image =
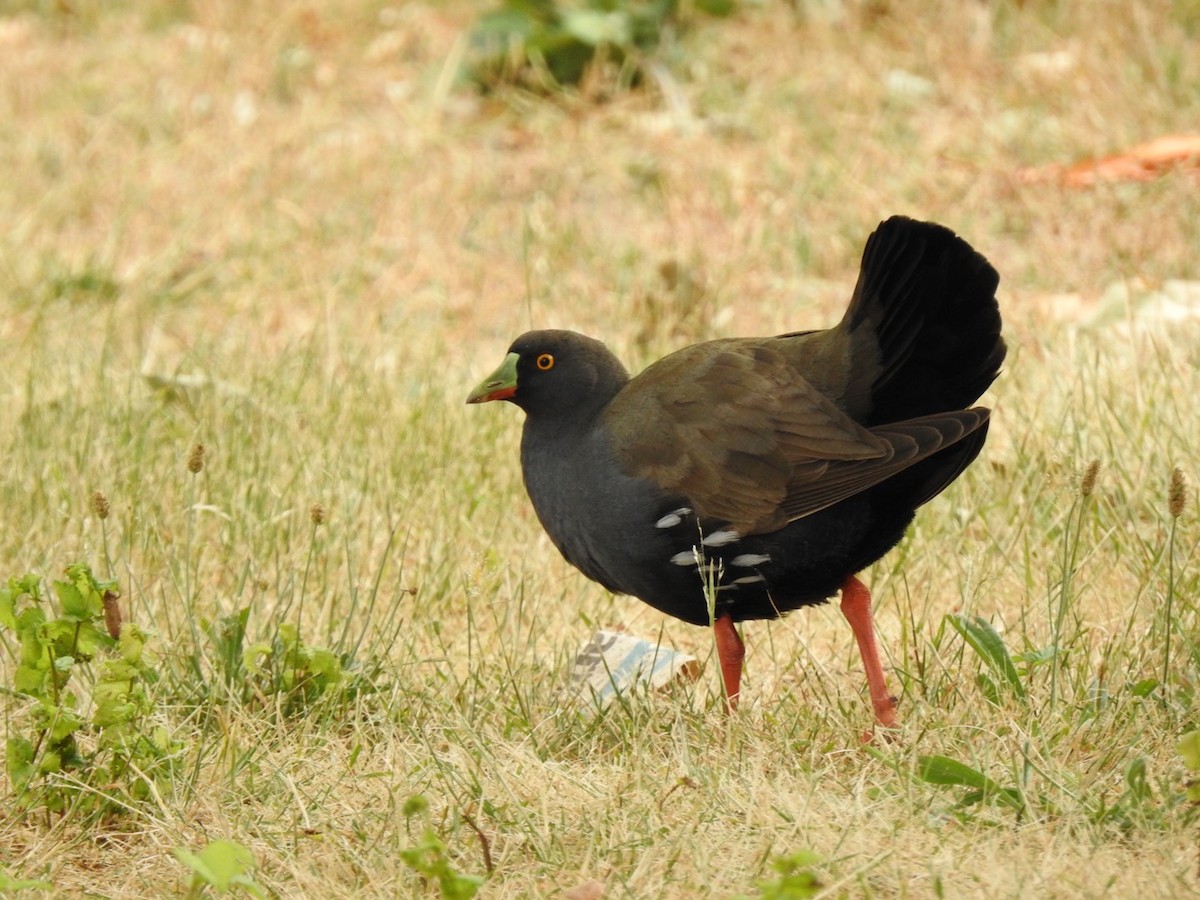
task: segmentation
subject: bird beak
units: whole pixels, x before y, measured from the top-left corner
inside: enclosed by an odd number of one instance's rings
[[[466,402],[470,404],[510,399],[514,396],[517,390],[517,364],[520,356],[514,352],[510,352],[496,371],[489,376],[469,394]]]

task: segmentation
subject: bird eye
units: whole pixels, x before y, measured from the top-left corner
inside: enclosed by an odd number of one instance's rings
[[[536,365],[539,370],[546,371],[552,369],[555,363],[554,356],[548,353],[543,353],[536,358]]]

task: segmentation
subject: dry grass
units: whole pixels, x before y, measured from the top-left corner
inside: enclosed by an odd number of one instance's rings
[[[256,853],[259,882],[279,896],[410,896],[423,888],[397,854],[416,840],[401,806],[422,793],[457,871],[484,873],[483,837],[494,866],[486,897],[555,896],[595,880],[609,897],[724,897],[753,892],[775,857],[811,848],[830,896],[1178,896],[1197,890],[1196,832],[1180,802],[1175,738],[1196,723],[1199,531],[1193,503],[1174,533],[1175,622],[1165,622],[1168,475],[1175,464],[1197,477],[1200,325],[1095,316],[1114,283],[1142,297],[1169,279],[1199,280],[1200,197],[1194,175],[1075,191],[1020,183],[1017,168],[1105,153],[1200,122],[1200,14],[1193,3],[877,3],[754,5],[665,49],[684,107],[667,105],[655,90],[603,104],[476,96],[453,77],[474,3],[114,3],[8,3],[0,23],[0,268],[3,434],[1,575],[56,571],[77,558],[120,581],[134,619],[158,628],[165,677],[156,717],[186,743],[186,775],[140,812],[108,822],[3,815],[0,837],[9,874],[48,879],[62,895],[157,896],[183,892],[188,876],[169,851],[228,836]],[[719,715],[714,677],[586,720],[569,705],[569,657],[596,624],[620,623],[706,658],[710,636],[587,583],[556,556],[522,496],[512,411],[462,407],[466,392],[525,327],[574,327],[603,337],[635,366],[686,340],[829,325],[847,300],[865,235],[892,212],[946,222],[999,267],[1011,362],[989,399],[998,413],[985,458],[920,517],[908,541],[869,573],[906,723],[900,741],[868,754],[854,740],[869,716],[849,631],[831,606],[748,629],[749,704],[732,722]],[[294,720],[209,697],[202,715],[187,697],[211,678],[212,648],[191,626],[249,604],[255,637],[298,618],[307,641],[380,663],[376,691]],[[1062,609],[1057,697],[1050,699],[1049,664],[1030,663],[1027,699],[988,704],[975,680],[981,664],[942,618],[956,609],[991,619],[1014,654],[1047,648]],[[914,776],[918,754],[956,758],[1023,792],[1022,815],[993,802],[957,809],[963,789],[931,787]],[[1129,765],[1143,759],[1151,793],[1112,818]],[[1146,700],[1130,687],[1160,673],[1167,629],[1174,628],[1171,681]],[[1077,479],[1093,457],[1105,465],[1095,496],[1082,502]],[[210,448],[205,472],[189,475],[184,459],[197,440]],[[103,529],[88,507],[95,489],[114,505]],[[309,523],[313,502],[329,508],[327,524]]]

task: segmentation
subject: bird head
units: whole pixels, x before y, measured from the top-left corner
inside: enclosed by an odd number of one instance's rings
[[[467,404],[507,400],[525,410],[528,415],[563,415],[607,403],[628,379],[628,374],[617,358],[599,341],[576,332],[561,330],[541,330],[524,333],[514,341],[501,365],[468,395]]]

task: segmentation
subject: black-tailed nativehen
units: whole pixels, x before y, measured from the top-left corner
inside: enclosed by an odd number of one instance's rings
[[[501,366],[470,394],[468,403],[507,399],[525,411],[520,460],[529,497],[546,532],[566,559],[591,579],[689,623],[712,626],[729,709],[739,696],[744,647],[735,622],[774,618],[803,606],[823,603],[840,591],[842,611],[853,630],[862,657],[876,721],[885,728],[896,725],[895,700],[887,689],[874,634],[869,592],[856,575],[898,543],[919,507],[940,493],[976,458],[986,438],[990,410],[971,406],[994,380],[1005,357],[993,267],[966,242],[941,225],[896,216],[882,223],[867,241],[856,287],[843,319],[831,329],[704,342],[672,353],[632,378],[604,343],[563,329],[531,331],[514,340]]]

